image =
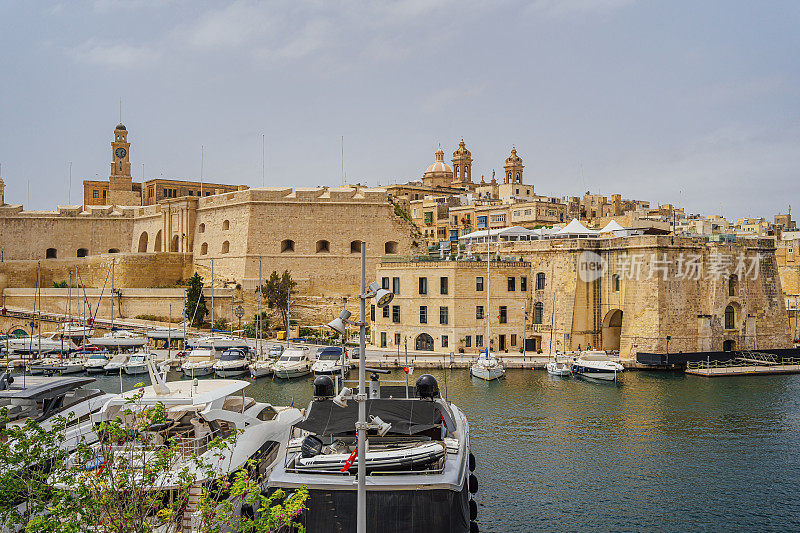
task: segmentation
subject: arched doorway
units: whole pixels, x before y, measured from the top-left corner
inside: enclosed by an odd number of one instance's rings
[[[623,313],[620,309],[613,309],[607,313],[603,321],[602,335],[601,337],[603,350],[610,351],[619,351],[620,347],[622,321]]]
[[[434,348],[433,343],[433,339],[429,334],[423,333],[417,337],[416,342],[416,350],[421,351],[433,351]]]
[[[159,230],[158,231],[155,238],[154,247],[154,251],[157,252],[161,252],[162,250],[162,232],[163,231]]]
[[[144,232],[140,235],[138,247],[138,251],[139,253],[143,253],[147,252],[148,240],[148,232]]]
[[[170,251],[173,252],[178,252],[179,244],[179,239],[178,235],[174,235],[172,238]]]
[[[723,351],[728,352],[734,351],[735,347],[735,341],[731,339],[730,339],[723,341]]]

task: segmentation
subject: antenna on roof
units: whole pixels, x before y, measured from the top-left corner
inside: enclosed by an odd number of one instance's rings
[[[204,159],[204,145],[201,145],[201,158],[200,179],[200,195],[202,198],[203,194],[203,181]]]
[[[343,160],[343,134],[341,137],[341,169],[342,185],[344,185],[345,181],[344,165]]]
[[[265,134],[262,133],[262,167],[261,172],[262,176],[262,187],[266,186],[265,185]]]
[[[120,98],[119,109],[119,113],[120,117],[119,122],[122,123],[122,98]]]

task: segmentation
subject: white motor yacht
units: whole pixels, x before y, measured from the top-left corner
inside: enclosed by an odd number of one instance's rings
[[[278,378],[289,379],[308,375],[311,371],[311,363],[309,347],[299,347],[286,349],[273,367],[274,376]]]
[[[340,347],[326,347],[317,357],[311,368],[314,375],[336,375],[349,374],[350,368],[350,362],[347,353]]]
[[[143,353],[135,353],[130,355],[127,361],[122,368],[125,373],[130,375],[134,375],[147,373],[148,369],[147,370],[146,360],[147,354]]]
[[[105,450],[106,454],[124,453],[132,465],[145,461],[159,445],[166,446],[175,442],[179,452],[168,473],[157,477],[150,490],[169,492],[184,486],[186,475],[192,476],[194,486],[200,487],[218,477],[245,469],[264,479],[283,458],[293,425],[303,419],[300,410],[292,407],[281,407],[259,402],[243,395],[250,382],[239,380],[193,380],[165,382],[148,357],[148,368],[153,384],[143,389],[135,389],[111,398],[93,419],[99,423],[126,416],[125,411],[140,411],[159,404],[165,407],[167,420],[145,431],[142,439],[133,440]],[[76,464],[80,457],[73,455],[68,461],[69,467],[82,466],[89,470],[103,462],[113,468],[113,456],[93,460],[84,465]],[[190,499],[182,518],[185,531],[192,531],[193,516],[197,511],[197,503]],[[219,437],[224,438],[236,434],[232,446],[212,448],[211,443]],[[99,456],[101,452],[99,445],[94,445]],[[199,467],[194,457],[205,466]],[[141,442],[149,443],[143,449]],[[252,459],[255,463],[247,466]]]
[[[212,374],[214,370],[213,368],[216,361],[214,351],[206,348],[195,348],[190,352],[181,366],[181,370],[185,376],[190,378],[204,376]]]
[[[217,352],[222,352],[231,348],[240,348],[245,350],[249,350],[249,346],[245,340],[240,338],[232,337],[221,335],[211,335],[187,340],[186,345],[192,348],[197,348],[208,349]]]
[[[472,375],[478,378],[488,381],[498,379],[504,376],[506,369],[502,362],[498,360],[495,356],[490,353],[489,348],[484,351],[482,349],[478,358],[472,365],[470,369]]]
[[[572,367],[571,363],[566,362],[554,361],[549,361],[546,365],[546,367],[548,374],[562,377],[571,375],[572,371]]]
[[[98,373],[105,372],[105,368],[109,363],[108,352],[99,351],[89,354],[83,365],[87,373]]]
[[[64,439],[60,446],[67,450],[74,449],[82,438],[91,444],[97,440],[89,415],[98,411],[113,395],[98,389],[83,388],[94,381],[92,377],[56,377],[30,376],[13,378],[9,373],[2,373],[0,377],[0,408],[8,408],[9,425],[23,425],[26,418],[33,418],[45,429],[51,429],[56,422],[57,417],[74,418],[73,422],[66,424]]]
[[[601,351],[595,351],[591,352],[583,352],[580,357],[572,363],[572,372],[579,376],[608,381],[614,381],[618,378],[618,374],[624,371],[624,366],[616,362],[609,360],[607,354]]]
[[[247,353],[244,349],[232,348],[225,351],[218,360],[214,363],[213,367],[215,375],[222,378],[239,376],[248,373],[248,366]]]

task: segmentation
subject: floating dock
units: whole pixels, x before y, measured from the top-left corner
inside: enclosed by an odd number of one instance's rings
[[[743,376],[751,375],[794,374],[800,373],[800,358],[788,357],[778,358],[772,354],[760,352],[747,352],[727,361],[704,361],[688,362],[684,373],[707,377]]]

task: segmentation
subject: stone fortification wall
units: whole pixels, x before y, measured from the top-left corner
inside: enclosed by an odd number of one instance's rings
[[[122,208],[107,206],[87,207],[86,212],[80,206],[59,206],[58,211],[23,211],[21,206],[5,206],[0,208],[0,246],[4,260],[26,260],[43,259],[54,254],[56,258],[75,258],[81,254],[92,255],[107,253],[111,250],[128,251],[131,246],[131,236],[133,221],[133,210],[129,208]]]
[[[396,215],[383,190],[345,188],[262,188],[223,194],[200,199],[197,211],[193,253],[197,269],[209,274],[212,257],[216,276],[242,282],[247,286],[256,286],[260,260],[262,274],[266,277],[270,272],[287,270],[303,284],[305,293],[310,295],[341,296],[352,295],[357,292],[360,268],[358,243],[363,240],[367,246],[368,271],[373,272],[380,258],[386,254],[409,254],[412,247],[412,225]]]
[[[100,288],[106,283],[108,292],[111,286],[110,270],[112,261],[116,261],[114,268],[114,286],[123,288],[132,287],[154,287],[174,285],[177,281],[188,278],[191,274],[191,257],[183,254],[171,253],[157,253],[139,254],[122,253],[118,254],[103,254],[81,258],[20,261],[16,260],[0,262],[0,291],[6,288],[36,288],[37,265],[41,265],[40,286],[44,288],[52,287],[54,282],[69,282],[71,274],[74,285],[76,266],[81,285]]]
[[[548,280],[544,291],[534,291],[534,300],[544,302],[544,309],[551,309],[555,297],[557,337],[560,349],[574,349],[578,346],[619,350],[622,357],[631,357],[640,351],[649,352],[722,350],[726,344],[736,349],[781,348],[790,346],[787,315],[772,241],[752,239],[733,244],[708,243],[700,239],[659,236],[638,236],[629,238],[538,241],[509,244],[502,253],[513,253],[531,262],[531,278],[534,284],[538,273],[544,273]],[[583,280],[578,271],[581,255],[585,251],[596,253],[607,266],[599,278],[588,282]],[[726,327],[725,311],[730,306],[734,309],[733,327]],[[544,333],[541,339],[547,352],[549,335]],[[540,329],[550,331],[548,323]],[[730,277],[738,274],[732,283]]]

